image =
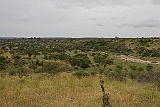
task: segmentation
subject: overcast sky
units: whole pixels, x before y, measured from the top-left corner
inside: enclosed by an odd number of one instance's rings
[[[160,0],[0,0],[0,36],[29,37],[116,37],[114,36],[123,37],[160,37]]]

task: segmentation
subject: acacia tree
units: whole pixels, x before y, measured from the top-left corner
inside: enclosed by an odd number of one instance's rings
[[[81,61],[75,58],[70,58],[68,61],[71,65],[77,68],[78,67],[80,67],[81,63]]]
[[[89,68],[91,63],[90,59],[88,58],[87,54],[77,54],[71,58],[68,59],[70,64],[74,66],[75,66],[83,68]]]
[[[93,59],[95,63],[98,63],[103,65],[105,69],[106,65],[114,64],[113,63],[113,61],[112,60],[108,58],[108,54],[98,54],[93,58],[95,59]]]

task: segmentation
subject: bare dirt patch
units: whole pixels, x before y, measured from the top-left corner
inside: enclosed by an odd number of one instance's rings
[[[131,56],[121,55],[119,56],[115,56],[115,57],[129,61],[141,63],[154,64],[160,64],[160,61],[150,60],[144,60]]]

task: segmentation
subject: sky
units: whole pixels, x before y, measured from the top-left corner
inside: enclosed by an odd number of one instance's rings
[[[77,38],[82,37],[102,37],[107,38],[119,36],[118,37],[129,37],[133,38],[136,37],[160,37],[160,0],[0,0],[0,37],[60,37],[73,37]]]

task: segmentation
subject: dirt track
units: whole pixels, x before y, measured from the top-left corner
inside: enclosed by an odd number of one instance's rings
[[[151,60],[153,61],[148,60],[144,60],[136,58],[137,57],[129,56],[122,55],[118,56],[115,56],[115,57],[129,61],[141,63],[154,64],[160,64],[160,61],[155,61]]]

